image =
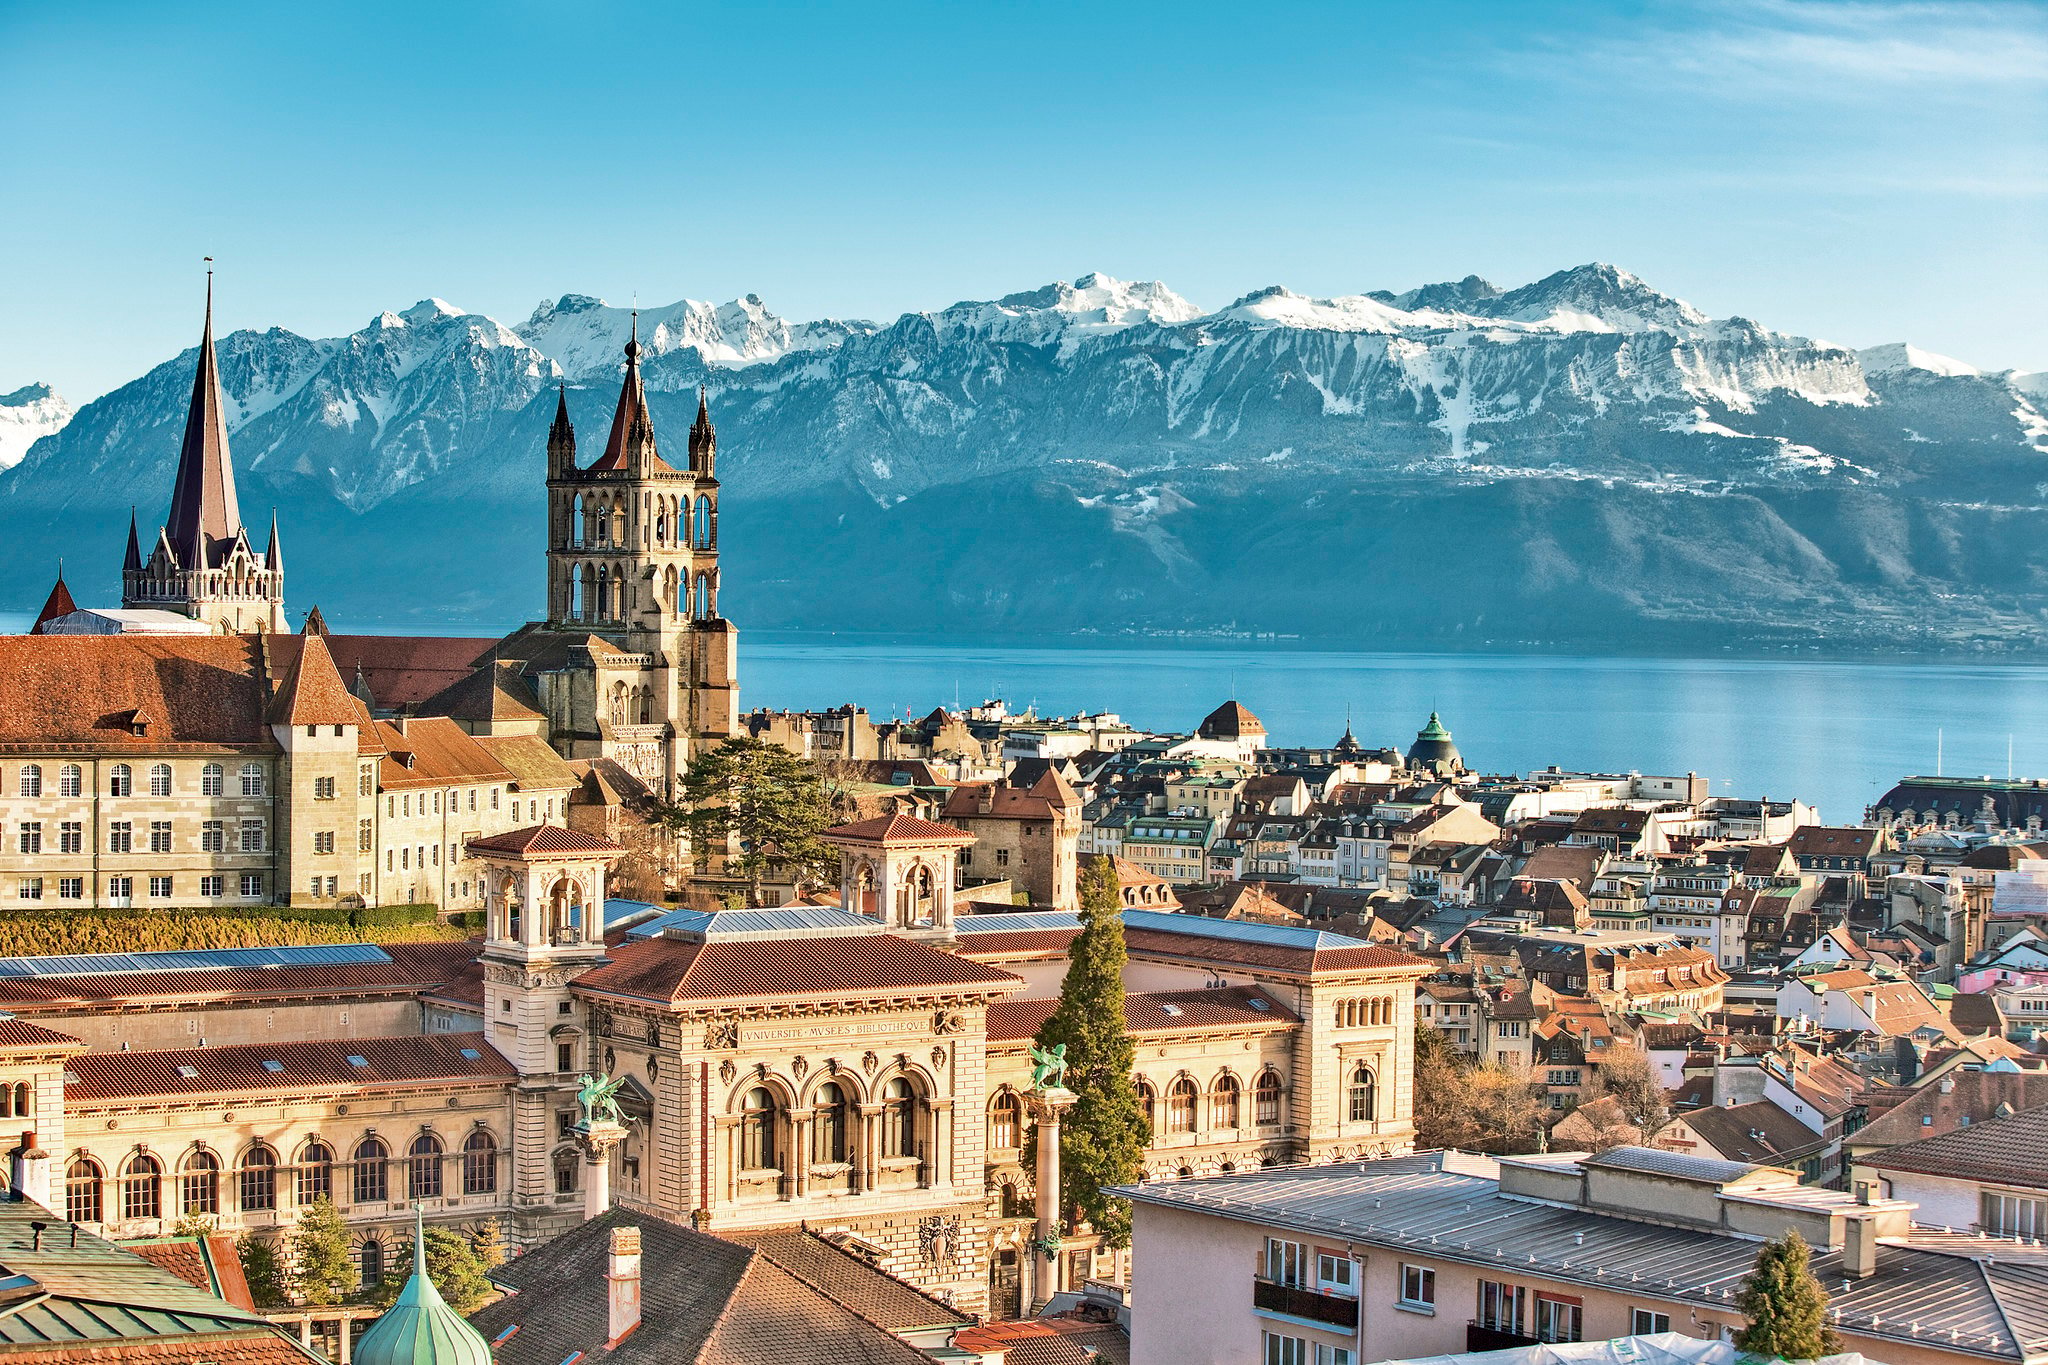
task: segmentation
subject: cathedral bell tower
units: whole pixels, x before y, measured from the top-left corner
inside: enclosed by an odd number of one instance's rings
[[[641,373],[636,314],[632,339],[625,346],[624,380],[605,447],[594,462],[580,466],[563,388],[548,436],[548,629],[584,637],[571,651],[587,674],[566,713],[592,722],[565,727],[575,732],[569,757],[612,757],[661,791],[699,749],[733,735],[737,724],[736,630],[719,612],[717,445],[703,389],[688,440],[686,468],[676,469],[659,450]]]
[[[240,515],[213,334],[212,311],[212,273],[209,269],[204,331],[169,513],[148,555],[144,555],[133,515],[122,575],[124,607],[171,611],[202,621],[223,632],[286,632],[281,548],[274,514],[265,550],[255,551]]]

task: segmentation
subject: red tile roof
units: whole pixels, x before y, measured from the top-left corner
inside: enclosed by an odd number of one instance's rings
[[[35,621],[29,634],[40,634],[44,624],[53,619],[77,611],[77,606],[60,573]]]
[[[612,950],[612,961],[574,978],[571,990],[676,1002],[805,997],[842,998],[921,992],[999,996],[1022,987],[1018,978],[919,941],[886,934],[813,939],[737,939],[699,943],[657,938],[622,944]]]
[[[621,846],[606,838],[554,825],[542,824],[469,841],[469,849],[477,851],[520,854],[615,854],[623,851]]]
[[[120,1004],[197,999],[211,1003],[330,995],[412,994],[460,974],[475,958],[480,945],[473,941],[379,945],[389,961],[302,966],[223,968],[89,975],[0,978],[0,1009],[33,1014],[91,1009]]]
[[[67,1066],[66,1103],[145,1098],[169,1098],[307,1090],[363,1090],[467,1082],[497,1083],[517,1078],[513,1066],[477,1033],[464,1033],[242,1045],[157,1052],[93,1053],[74,1057]]]
[[[489,654],[495,641],[489,639],[457,637],[342,635],[328,634],[322,637],[342,678],[352,685],[358,667],[379,708],[414,708],[467,675]],[[277,635],[267,637],[279,674],[295,662],[306,636]]]
[[[234,1237],[216,1233],[203,1238],[178,1236],[145,1239],[120,1243],[123,1248],[150,1261],[170,1273],[241,1308],[257,1312],[257,1306],[242,1267]]]
[[[1883,837],[1882,831],[1857,827],[1844,828],[1813,826],[1804,826],[1795,830],[1789,841],[1789,851],[1794,856],[1841,856],[1867,858],[1876,852]]]
[[[273,698],[265,718],[272,724],[358,726],[361,716],[355,699],[344,685],[321,635],[309,635]]]
[[[181,747],[268,747],[272,742],[264,721],[266,699],[255,636],[0,636],[0,751],[56,751],[72,748],[156,750]],[[133,721],[138,711],[150,721],[143,734],[135,734]]]
[[[1253,986],[1126,995],[1125,1004],[1126,1029],[1133,1034],[1175,1034],[1206,1029],[1239,1029],[1249,1027],[1288,1028],[1300,1021],[1295,1013]],[[991,1042],[1031,1039],[1059,1004],[1056,998],[999,1002],[989,1007],[987,1033]],[[1253,1007],[1251,1000],[1264,1001],[1264,1009]]]
[[[86,1050],[87,1045],[76,1037],[8,1015],[0,1015],[0,1051],[12,1052],[43,1053]]]
[[[953,826],[928,821],[899,812],[833,827],[824,831],[822,837],[831,840],[877,843],[891,842],[964,844],[973,842],[974,836]]]
[[[449,718],[431,716],[376,722],[377,739],[385,755],[379,765],[379,785],[384,788],[401,789],[442,786],[452,782],[512,782],[515,776],[488,749]]]

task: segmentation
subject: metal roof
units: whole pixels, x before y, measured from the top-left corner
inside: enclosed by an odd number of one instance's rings
[[[1721,1185],[1763,1168],[1757,1165],[1706,1158],[1641,1146],[1617,1148],[1582,1160],[1584,1165],[1630,1170]]]
[[[1041,911],[1037,912],[1010,912],[980,913],[958,916],[955,921],[956,933],[965,934],[1042,931],[1079,929],[1079,915],[1069,912]]]
[[[660,937],[708,942],[761,935],[788,938],[838,937],[853,934],[878,934],[884,931],[880,923],[872,917],[832,907],[789,905],[778,907],[749,908],[712,911],[679,909],[630,927],[627,935],[630,940]]]
[[[1375,946],[1361,939],[1307,927],[1215,919],[1196,914],[1132,909],[1124,911],[1121,918],[1127,928],[1150,930],[1195,937],[1262,944],[1311,951]],[[1031,911],[976,914],[957,918],[954,928],[960,934],[1046,931],[1079,928],[1079,915],[1066,912]]]
[[[374,943],[182,950],[156,952],[89,954],[0,958],[0,977],[55,977],[147,973],[173,971],[293,967],[392,962],[392,958]]]
[[[1134,1202],[1325,1235],[1523,1275],[1730,1309],[1757,1256],[1758,1241],[1705,1229],[1646,1222],[1610,1211],[1560,1207],[1501,1196],[1488,1159],[1454,1153],[1431,1153],[1355,1164],[1280,1168],[1120,1187]],[[1839,1255],[1816,1248],[1811,1267],[1832,1296],[1834,1326],[1857,1334],[2002,1360],[2019,1359],[2048,1348],[2048,1312],[2037,1305],[2048,1267],[2016,1253],[2013,1242],[1982,1241],[1974,1255],[1944,1247],[1879,1244],[1876,1274],[1849,1279]]]

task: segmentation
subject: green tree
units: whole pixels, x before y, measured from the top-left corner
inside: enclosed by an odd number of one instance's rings
[[[429,1227],[425,1230],[427,1273],[442,1297],[458,1312],[467,1315],[486,1303],[493,1292],[486,1277],[487,1266],[476,1245],[461,1233],[442,1227]],[[413,1272],[412,1246],[407,1244],[386,1274],[381,1284],[367,1296],[372,1303],[389,1307]]]
[[[276,1247],[269,1242],[245,1232],[236,1240],[236,1247],[243,1272],[258,1309],[274,1309],[286,1306],[289,1296],[285,1267]]]
[[[816,836],[831,823],[833,807],[822,779],[813,764],[776,744],[751,738],[733,738],[697,757],[683,776],[680,801],[657,806],[652,821],[669,832],[688,836],[701,862],[710,849],[730,848],[727,865],[734,874],[746,878],[756,892],[770,865],[779,865],[797,884],[827,880],[838,866],[837,854]]]
[[[351,1256],[347,1227],[334,1203],[324,1196],[305,1207],[290,1241],[292,1268],[290,1283],[293,1294],[302,1303],[317,1306],[330,1306],[344,1303],[354,1296],[359,1286],[359,1271]]]
[[[1810,1269],[1810,1248],[1797,1231],[1788,1231],[1784,1236],[1766,1243],[1759,1253],[1752,1273],[1745,1279],[1737,1304],[1750,1323],[1734,1337],[1736,1346],[1743,1352],[1792,1360],[1810,1360],[1840,1351],[1840,1342],[1827,1321],[1828,1296]]]
[[[216,1220],[194,1209],[189,1209],[175,1220],[171,1229],[171,1235],[181,1237],[205,1238],[217,1231]]]
[[[1062,1123],[1060,1208],[1076,1210],[1114,1246],[1128,1246],[1132,1224],[1128,1202],[1104,1193],[1107,1187],[1136,1181],[1151,1133],[1132,1078],[1136,1049],[1126,1030],[1124,970],[1127,959],[1118,879],[1109,859],[1095,859],[1083,872],[1079,886],[1081,930],[1073,942],[1058,1006],[1038,1031],[1035,1042],[1044,1049],[1065,1045],[1066,1086],[1079,1096]],[[1035,1160],[1035,1128],[1025,1158]]]

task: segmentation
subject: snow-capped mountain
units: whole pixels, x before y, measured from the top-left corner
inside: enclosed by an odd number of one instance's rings
[[[0,469],[10,468],[19,462],[35,442],[62,429],[74,415],[74,408],[46,384],[28,384],[12,393],[0,394]]]
[[[1095,276],[874,322],[787,322],[756,298],[639,309],[638,331],[660,439],[679,448],[700,383],[710,390],[726,490],[727,599],[741,624],[847,624],[883,599],[938,608],[880,629],[1249,629],[1454,643],[1832,637],[1887,643],[2040,635],[2048,570],[2048,400],[2041,375],[1987,372],[1900,344],[1858,352],[1702,312],[1616,267],[1589,264],[1506,291],[1480,278],[1322,299],[1268,286],[1208,312],[1162,285]],[[602,442],[633,311],[572,293],[512,327],[431,299],[333,340],[237,331],[219,344],[246,504],[281,503],[290,536],[366,552],[418,590],[423,619],[527,613],[536,604],[543,442],[556,384],[565,385],[586,453]],[[166,496],[193,361],[189,352],[84,408],[0,479],[0,505],[29,537],[58,510],[123,533],[115,504],[139,499],[147,519]],[[294,555],[294,604],[379,611],[394,597],[345,565]]]

